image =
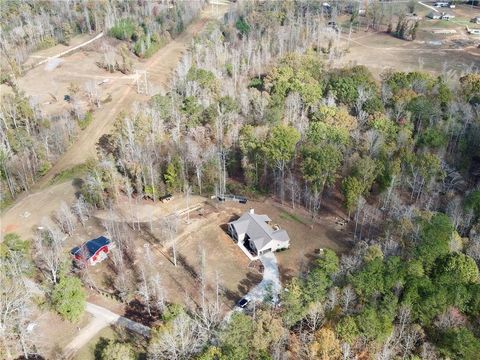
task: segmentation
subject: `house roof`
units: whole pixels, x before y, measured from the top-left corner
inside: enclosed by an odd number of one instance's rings
[[[279,229],[275,230],[266,223],[272,220],[266,215],[259,215],[252,212],[248,212],[244,214],[237,220],[230,223],[235,229],[238,234],[246,234],[254,243],[258,251],[261,251],[268,248],[269,243],[273,240],[284,242],[289,242],[289,237],[286,231]]]
[[[106,245],[110,244],[110,240],[103,236],[101,236],[97,238],[84,243],[80,247],[76,247],[71,250],[71,255],[76,255],[80,253],[80,251],[82,255],[86,256],[86,260],[87,260],[93,256],[99,249]]]

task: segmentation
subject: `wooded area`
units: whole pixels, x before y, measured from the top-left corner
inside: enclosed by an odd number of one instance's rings
[[[9,298],[0,302],[0,340],[8,355],[21,349],[26,356],[36,348],[24,331],[33,297],[16,278],[20,276],[41,278],[42,286],[48,289],[50,305],[67,320],[79,319],[85,305],[84,283],[93,286],[87,270],[73,275],[61,249],[62,239],[84,224],[96,209],[110,210],[119,197],[156,202],[167,193],[187,192],[202,195],[244,194],[252,197],[270,196],[291,209],[305,207],[313,220],[322,215],[322,209],[340,192],[351,236],[351,251],[341,255],[325,248],[299,276],[292,276],[275,304],[269,299],[244,312],[230,312],[226,321],[219,302],[220,284],[207,284],[203,273],[198,274],[199,303],[186,306],[165,302],[160,272],[149,262],[138,264],[132,254],[132,238],[142,229],[109,220],[102,224],[118,245],[112,255],[116,279],[110,286],[121,299],[138,298],[154,327],[146,348],[134,342],[111,343],[102,350],[101,359],[136,359],[140,353],[150,359],[367,359],[477,359],[480,352],[480,77],[479,69],[467,68],[460,74],[388,71],[376,76],[365,66],[338,66],[338,35],[325,25],[321,3],[308,1],[276,2],[240,2],[230,8],[222,22],[212,23],[198,36],[176,70],[169,93],[153,95],[147,103],[125,110],[117,120],[115,131],[101,138],[97,160],[86,163],[77,203],[64,205],[54,214],[56,227],[43,223],[34,245],[11,234],[1,244],[0,288]],[[13,197],[30,187],[69,145],[80,127],[68,117],[50,121],[18,90],[2,99],[0,135],[2,181]],[[180,18],[159,15],[149,2],[125,2],[113,9],[110,2],[82,2],[68,8],[63,2],[53,2],[77,33],[109,28],[112,36],[127,42],[136,55],[144,57],[166,32],[175,37],[198,9],[180,12]],[[20,45],[13,29],[26,27],[16,7],[8,13],[12,29],[2,43],[2,49],[17,48],[16,60],[46,39],[65,42],[66,34],[53,26],[57,18],[36,14],[31,22],[44,30]],[[164,218],[165,238],[173,238],[177,230],[178,218]],[[208,297],[206,287],[214,288],[215,297]],[[21,3],[37,12],[35,4]],[[139,26],[138,18],[148,19]]]

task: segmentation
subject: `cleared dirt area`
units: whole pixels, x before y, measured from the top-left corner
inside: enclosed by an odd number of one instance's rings
[[[480,7],[473,7],[466,5],[459,5],[454,9],[436,9],[455,15],[451,21],[426,19],[426,15],[433,11],[428,7],[417,4],[414,12],[422,18],[416,39],[412,41],[405,41],[386,33],[386,27],[383,27],[380,33],[364,27],[354,28],[349,40],[349,35],[348,17],[340,16],[337,21],[343,25],[342,34],[342,48],[347,49],[346,53],[339,61],[340,65],[356,64],[368,66],[377,78],[385,69],[392,69],[402,71],[411,71],[420,70],[435,73],[440,73],[446,70],[456,72],[457,74],[471,66],[480,66],[480,37],[468,35],[466,31],[466,25],[473,27],[479,27],[469,22],[475,13],[480,13]],[[382,3],[386,7],[391,6],[398,10],[402,9],[407,5],[404,3]],[[455,30],[454,34],[441,34],[442,30]],[[425,2],[431,6],[434,2]]]
[[[469,46],[457,48],[445,48],[425,43],[409,42],[395,38],[389,34],[383,33],[366,32],[362,34],[352,37],[348,52],[341,58],[340,62],[342,65],[353,64],[364,65],[371,69],[372,73],[378,75],[383,71],[387,69],[393,69],[401,71],[408,71],[421,70],[435,73],[439,73],[445,70],[453,70],[459,72],[472,65],[477,66],[480,62],[480,49],[473,46]],[[345,47],[348,42],[345,38]]]
[[[225,231],[227,223],[237,218],[252,208],[259,214],[267,214],[274,223],[287,231],[291,239],[291,249],[276,253],[283,282],[300,273],[315,257],[320,248],[329,248],[340,254],[349,248],[351,235],[345,228],[337,224],[337,219],[346,217],[339,206],[339,199],[332,197],[325,201],[326,205],[316,221],[303,209],[281,204],[267,197],[262,201],[248,201],[247,205],[231,202],[221,203],[199,196],[190,197],[189,202],[190,214],[180,216],[176,234],[173,238],[164,232],[164,221],[167,216],[181,212],[186,206],[186,198],[179,194],[170,202],[166,203],[143,201],[133,205],[136,209],[128,213],[128,205],[121,205],[113,212],[98,211],[84,228],[79,228],[75,235],[66,240],[65,245],[66,250],[91,238],[104,234],[103,221],[110,220],[126,223],[138,230],[132,230],[133,252],[136,265],[154,264],[154,268],[160,272],[168,301],[185,303],[198,301],[199,279],[202,272],[202,256],[204,259],[206,280],[209,286],[209,291],[213,295],[217,280],[223,290],[223,301],[227,308],[231,306],[261,280],[260,261],[251,262]],[[87,270],[98,288],[111,292],[111,284],[115,277],[108,260]],[[173,242],[175,242],[178,266],[174,265]],[[121,211],[133,215],[125,217],[119,215]],[[121,314],[122,308],[114,309]],[[99,305],[110,307],[108,303]],[[148,214],[154,214],[151,218]]]
[[[255,208],[255,213],[268,215],[272,219],[272,223],[287,231],[290,237],[290,249],[275,253],[278,260],[280,274],[283,282],[298,274],[305,269],[308,264],[315,258],[318,249],[325,248],[331,249],[338,253],[343,253],[351,246],[349,240],[352,236],[345,228],[340,226],[335,223],[336,219],[345,217],[345,215],[340,209],[338,199],[332,198],[330,204],[325,200],[326,204],[321,214],[314,221],[311,217],[303,208],[293,208],[286,203],[283,205],[272,199],[267,198],[263,201],[250,201],[245,205],[229,203],[225,205],[227,211],[234,217],[238,216],[251,208]]]
[[[62,319],[60,316],[53,312],[48,311],[44,311],[36,317],[32,317],[32,323],[36,324],[31,335],[37,340],[36,343],[39,344],[39,352],[43,354],[48,354],[48,359],[55,359],[59,358],[60,351],[78,334],[80,330],[89,324],[92,318],[89,314],[85,313],[78,323],[71,323]]]
[[[99,68],[95,63],[100,55],[97,52],[82,50],[62,58],[59,66],[50,71],[45,71],[44,67],[40,66],[27,73],[25,77],[19,79],[20,88],[40,103],[52,101],[51,92],[57,100],[42,107],[46,113],[59,111],[56,107],[63,108],[66,104],[63,100],[63,96],[72,79],[82,79],[80,85],[91,79],[96,81],[110,77],[113,79],[104,85],[103,94],[111,96],[111,100],[94,112],[94,121],[83,131],[69,149],[50,170],[34,187],[30,193],[23,194],[16,202],[15,206],[2,213],[0,221],[2,233],[14,231],[29,239],[32,235],[32,227],[37,225],[43,217],[48,217],[54,209],[57,209],[61,201],[71,202],[77,189],[70,182],[45,189],[56,174],[75,165],[85,162],[88,158],[96,156],[96,144],[101,136],[110,131],[120,111],[129,110],[134,101],[146,101],[148,96],[136,94],[136,88],[131,75],[111,74]],[[155,74],[149,77],[149,83],[158,88],[165,90],[171,75],[182,55],[187,49],[193,38],[205,25],[208,21],[222,16],[223,11],[216,8],[207,7],[200,17],[189,26],[182,35],[165,46],[149,59],[136,65],[141,69],[152,70]],[[54,51],[49,51],[48,56],[52,55]],[[21,216],[30,213],[28,217]]]
[[[39,192],[27,194],[11,208],[3,214],[0,220],[2,236],[6,233],[13,232],[18,233],[22,238],[28,239],[32,237],[36,228],[41,224],[43,217],[49,217],[49,215],[59,208],[63,200],[68,204],[74,202],[76,187],[70,182],[60,184],[56,185]]]

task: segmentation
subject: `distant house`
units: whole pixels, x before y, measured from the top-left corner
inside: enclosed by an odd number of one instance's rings
[[[456,17],[455,16],[451,14],[446,13],[442,13],[441,19],[443,20],[447,20],[447,21],[452,19]]]
[[[77,262],[83,265],[88,265],[93,266],[106,259],[110,250],[113,246],[113,244],[107,237],[101,236],[97,238],[86,242],[80,246],[72,249],[70,253],[74,258]]]
[[[434,3],[434,6],[437,7],[449,7],[450,5],[450,3],[448,2],[438,2]]]
[[[455,18],[455,16],[451,14],[443,12],[441,13],[431,11],[427,16],[427,18],[437,20],[441,19],[444,20],[449,20]]]
[[[266,215],[261,215],[255,214],[253,208],[250,211],[242,215],[238,220],[228,223],[228,230],[233,239],[238,243],[242,250],[246,249],[252,256],[248,256],[252,259],[269,252],[287,248],[290,246],[290,239],[288,233],[284,230],[274,227],[272,228],[269,224],[272,220]]]
[[[466,27],[468,34],[473,35],[480,35],[480,29],[470,28],[468,26]]]
[[[437,12],[432,12],[434,11],[430,12],[427,16],[427,18],[436,20],[441,19],[442,16],[443,15]]]

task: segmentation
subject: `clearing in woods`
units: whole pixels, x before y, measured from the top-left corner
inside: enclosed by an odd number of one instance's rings
[[[82,81],[112,78],[108,84],[108,91],[112,99],[94,112],[94,121],[83,131],[79,135],[77,139],[42,179],[38,181],[30,192],[22,195],[16,200],[15,205],[3,213],[1,219],[1,234],[14,231],[26,238],[30,238],[33,234],[33,230],[40,222],[43,217],[48,217],[52,211],[58,208],[63,200],[69,204],[78,188],[70,182],[54,186],[48,186],[55,175],[78,164],[82,164],[88,159],[96,156],[96,145],[101,136],[111,131],[113,125],[119,113],[123,110],[127,110],[137,101],[146,101],[148,96],[137,94],[134,79],[131,75],[110,74],[95,65],[95,55],[80,51],[61,59],[60,65],[48,72],[43,65],[35,68],[28,72],[25,77],[19,79],[19,86],[26,94],[42,101],[49,100],[52,90],[60,105],[63,101],[63,95],[71,82],[76,79],[83,79]],[[223,15],[222,8],[209,6],[201,14],[198,19],[194,20],[180,36],[167,44],[149,59],[138,65],[142,68],[153,73],[148,75],[148,84],[162,91],[166,90],[172,73],[194,37],[205,25],[208,21],[216,19]],[[47,111],[58,111],[58,105],[51,106],[46,104]]]

